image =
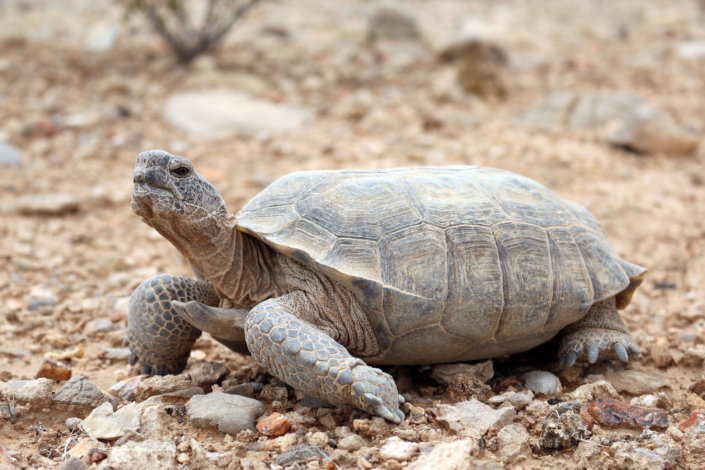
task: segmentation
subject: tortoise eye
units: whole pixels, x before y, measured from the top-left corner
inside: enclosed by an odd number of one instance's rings
[[[189,175],[190,174],[190,170],[186,167],[179,167],[171,171],[175,176],[184,177]]]

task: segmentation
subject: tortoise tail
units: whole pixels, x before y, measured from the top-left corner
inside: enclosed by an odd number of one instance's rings
[[[621,260],[618,260],[630,279],[630,284],[622,291],[616,295],[616,308],[619,310],[626,308],[629,304],[636,290],[643,282],[647,269]]]

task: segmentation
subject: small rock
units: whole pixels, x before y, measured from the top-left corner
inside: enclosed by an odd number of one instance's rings
[[[207,452],[205,455],[206,459],[214,464],[219,467],[226,467],[233,461],[233,456],[232,452],[226,452],[222,453],[214,452]]]
[[[144,376],[139,375],[121,381],[111,387],[108,391],[111,395],[116,396],[126,401],[134,401],[135,391],[137,385],[142,380]]]
[[[473,463],[479,451],[477,444],[471,439],[439,444],[434,447],[430,453],[423,455],[414,463],[410,466],[410,470],[471,470],[474,468]]]
[[[414,18],[413,18],[397,8],[392,8],[387,6],[379,9],[374,13],[369,22],[367,36],[369,41],[373,42],[381,40],[391,40],[395,41],[412,40],[417,40],[421,37]]]
[[[114,413],[111,403],[105,403],[92,411],[90,415],[82,422],[81,426],[85,433],[94,439],[113,440],[123,436],[128,430],[137,431],[140,426],[137,405],[133,402]]]
[[[197,395],[205,395],[203,388],[195,386],[196,387],[191,387],[186,389],[165,393],[156,397],[181,397],[190,398]]]
[[[291,464],[308,462],[312,460],[324,459],[329,456],[321,447],[308,446],[301,444],[300,445],[296,445],[286,452],[278,456],[275,463],[283,467]]]
[[[557,409],[558,414],[562,414],[567,412],[570,411],[577,413],[581,410],[581,406],[580,402],[576,401],[571,401],[573,402],[565,402],[560,404]]]
[[[532,391],[537,394],[542,394],[548,396],[556,396],[560,397],[562,394],[562,386],[559,379],[552,373],[544,371],[534,371],[525,374],[520,378],[524,383],[524,387]]]
[[[174,462],[177,456],[176,447],[172,442],[155,440],[148,440],[140,442],[131,441],[119,447],[112,448],[109,457],[101,466],[101,470],[171,470],[175,467]]]
[[[337,423],[335,419],[332,414],[328,414],[321,416],[319,419],[319,423],[323,425],[326,429],[333,429],[337,427]]]
[[[195,385],[188,373],[175,376],[171,375],[167,376],[155,376],[144,378],[136,384],[134,394],[135,401],[140,402],[144,401],[153,396],[160,395],[190,388]]]
[[[32,355],[31,351],[20,349],[10,349],[0,348],[0,356],[11,358],[22,358],[29,357]]]
[[[582,404],[588,403],[597,398],[613,398],[619,400],[623,399],[610,383],[604,380],[599,381],[584,385],[563,397],[567,400],[580,402]]]
[[[360,449],[360,448],[368,446],[368,443],[360,436],[356,434],[352,434],[339,440],[338,444],[338,448],[344,450],[353,452]]]
[[[199,386],[209,386],[221,382],[231,371],[224,365],[218,362],[200,361],[199,362],[191,363],[183,373],[190,375],[193,382]]]
[[[94,23],[88,30],[84,42],[84,50],[88,52],[99,53],[109,52],[114,46],[120,34],[120,27],[116,25],[100,23]]]
[[[327,434],[323,432],[315,432],[309,437],[308,442],[308,446],[317,446],[323,448],[328,445],[329,438]]]
[[[364,435],[372,437],[378,437],[386,435],[389,431],[389,427],[386,421],[383,418],[375,417],[370,420],[366,419],[357,419],[353,421],[353,429],[357,432]]]
[[[57,470],[84,470],[87,468],[87,464],[82,460],[76,457],[70,457],[69,459],[64,461],[60,466],[55,469]],[[0,464],[0,469],[4,469]]]
[[[556,130],[560,129],[568,120],[570,112],[577,101],[578,96],[575,92],[569,91],[557,91],[550,94],[539,103],[533,106],[517,119],[517,124],[525,126]]]
[[[9,144],[0,142],[0,168],[19,167],[21,163],[21,157],[19,151],[14,147]]]
[[[103,347],[99,353],[99,357],[103,359],[120,360],[127,360],[132,352],[127,348],[115,348]]]
[[[33,312],[39,312],[40,314],[47,315],[52,313],[56,304],[56,300],[44,299],[35,299],[30,302],[27,306],[27,310]]]
[[[533,399],[529,395],[522,393],[515,393],[510,397],[509,401],[515,408],[516,410],[520,410],[528,406],[532,403]]]
[[[66,405],[78,408],[83,411],[92,410],[105,403],[108,399],[101,390],[81,376],[78,375],[73,377],[67,382],[63,386],[60,390],[55,393],[53,399],[55,403]]]
[[[492,359],[484,362],[473,364],[460,363],[452,364],[439,364],[432,367],[431,377],[440,383],[445,384],[451,384],[456,375],[475,378],[484,384],[490,381],[494,375],[493,364]]]
[[[262,434],[272,437],[280,436],[287,433],[292,428],[290,424],[284,416],[278,413],[273,413],[257,424],[256,429]]]
[[[705,412],[698,410],[694,410],[689,417],[678,426],[678,430],[681,432],[685,432],[686,429],[692,427],[699,418],[705,417]]]
[[[79,431],[82,421],[80,418],[72,417],[73,418],[68,418],[65,423],[66,427],[71,431]]]
[[[250,384],[239,384],[225,391],[227,394],[243,396],[249,398],[255,398],[255,391]]]
[[[637,428],[648,428],[654,430],[665,430],[668,426],[668,415],[666,411],[660,409],[646,408],[628,404],[620,401],[609,398],[601,398],[592,402],[588,408],[588,412],[596,422],[602,426],[614,427],[625,426],[629,426]]]
[[[74,212],[78,210],[80,206],[80,202],[75,196],[68,194],[46,194],[44,195],[37,195],[25,196],[18,198],[16,207],[19,213],[25,215],[62,215],[70,212]]]
[[[505,426],[511,423],[516,415],[516,413],[513,407],[495,409],[472,398],[472,400],[450,405],[440,404],[437,408],[438,412],[437,420],[451,429],[457,432],[465,430],[471,430],[478,434],[478,438],[485,434],[490,427],[500,430]]]
[[[689,60],[700,60],[705,59],[705,41],[701,40],[692,40],[690,41],[684,41],[676,44],[675,49],[677,56],[682,59]]]
[[[84,438],[79,440],[69,452],[70,455],[87,461],[89,460],[91,451],[96,449],[100,450],[104,450],[107,448],[105,444],[97,440],[90,438]]]
[[[616,391],[621,392],[626,392],[635,395],[642,395],[647,393],[656,392],[659,388],[670,386],[670,380],[664,375],[655,371],[643,371],[629,370],[613,371],[609,370],[605,375],[608,381],[612,384]]]
[[[72,372],[71,368],[63,363],[50,358],[45,358],[36,375],[36,378],[46,378],[58,382],[69,380],[71,378]]]
[[[187,402],[186,407],[191,423],[198,426],[207,426],[216,427],[222,432],[234,435],[243,430],[255,430],[254,421],[266,411],[263,404],[256,400],[236,395],[231,395],[220,392],[215,392],[208,395],[194,396]],[[227,414],[222,410],[228,410]]]
[[[506,426],[498,433],[497,438],[500,459],[505,462],[513,462],[520,456],[529,454],[529,434],[522,424],[511,424]]]
[[[418,452],[419,446],[418,444],[404,441],[398,437],[390,437],[380,449],[380,457],[384,460],[389,460],[391,459],[399,461],[405,461],[409,460]]]
[[[315,115],[312,110],[254,99],[239,92],[222,89],[205,89],[196,91],[189,91],[174,95],[168,99],[163,111],[164,119],[171,125],[191,134],[206,137],[224,137],[235,133],[254,134],[261,132],[277,133],[298,129],[313,121]]]
[[[301,407],[312,408],[334,408],[334,406],[326,402],[310,396],[305,396],[301,402]]]
[[[119,329],[119,326],[114,323],[108,318],[99,318],[94,320],[87,322],[83,329],[84,334],[88,336],[92,336],[98,333],[107,333],[111,331]]]
[[[659,153],[675,156],[682,156],[692,154],[698,147],[699,139],[679,126],[668,116],[648,105],[643,105],[634,110],[622,123],[621,128],[607,138],[611,144],[644,154]]]
[[[52,405],[52,388],[53,380],[44,378],[28,381],[17,381],[6,383],[0,382],[0,402],[8,402],[13,399],[20,404],[30,404],[34,407],[40,408]]]
[[[701,367],[705,361],[705,349],[692,348],[688,348],[684,356],[677,361],[678,364],[688,367]]]
[[[557,416],[553,413],[547,416],[541,426],[541,433],[539,443],[543,448],[552,449],[564,449],[574,445],[588,433],[588,426],[579,415],[571,411],[567,411]]]

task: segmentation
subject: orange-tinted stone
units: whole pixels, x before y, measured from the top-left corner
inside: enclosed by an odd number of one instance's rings
[[[668,415],[666,411],[654,408],[647,408],[629,404],[610,398],[601,398],[593,401],[588,407],[588,412],[593,419],[599,424],[603,426],[614,427],[626,426],[638,428],[648,428],[654,430],[665,430],[668,426]]]
[[[49,358],[45,358],[35,378],[47,378],[59,382],[68,380],[71,378],[72,374],[71,368],[59,361]]]
[[[286,433],[290,430],[291,426],[290,424],[284,416],[278,413],[273,413],[256,425],[256,429],[262,434],[273,437],[280,436]]]
[[[688,418],[679,425],[678,429],[682,432],[683,432],[688,428],[694,425],[695,422],[699,416],[705,416],[705,414],[699,410],[694,410]]]

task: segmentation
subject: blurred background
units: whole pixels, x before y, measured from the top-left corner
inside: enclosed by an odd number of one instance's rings
[[[624,317],[644,352],[643,368],[667,367],[672,381],[690,383],[705,355],[688,366],[679,362],[690,349],[703,349],[705,308],[705,197],[702,138],[705,122],[705,2],[693,0],[414,0],[399,2],[364,0],[161,1],[157,0],[0,0],[0,380],[34,377],[47,351],[85,347],[85,356],[73,358],[72,368],[106,390],[127,370],[126,361],[106,358],[100,348],[119,346],[126,326],[127,298],[139,283],[155,274],[191,275],[189,266],[173,247],[131,213],[132,170],[138,152],[159,148],[187,158],[219,189],[232,213],[279,176],[301,170],[440,165],[482,165],[514,171],[534,179],[595,213],[623,259],[651,270]],[[232,371],[243,358],[202,342],[200,355],[228,362]]]

